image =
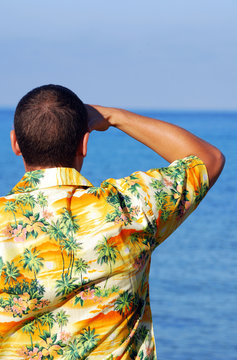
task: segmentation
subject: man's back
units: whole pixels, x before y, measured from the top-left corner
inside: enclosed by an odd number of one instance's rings
[[[198,158],[190,157],[161,170],[153,170],[146,173],[138,172],[126,178],[118,180],[110,179],[102,183],[100,188],[95,188],[73,168],[56,168],[28,172],[7,197],[1,199],[1,285],[1,335],[3,343],[0,353],[1,359],[18,358],[26,359],[46,357],[50,355],[52,359],[77,359],[89,357],[93,359],[132,359],[139,355],[141,359],[155,359],[155,347],[149,300],[149,279],[150,256],[155,247],[171,233],[198,204],[208,189],[206,168]]]

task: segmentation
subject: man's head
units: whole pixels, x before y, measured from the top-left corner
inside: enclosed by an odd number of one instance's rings
[[[13,149],[16,154],[22,154],[25,164],[28,169],[52,167],[60,166],[63,167],[70,167],[74,166],[75,159],[78,154],[82,157],[85,156],[86,149],[83,144],[84,138],[88,131],[86,108],[79,98],[70,90],[62,86],[56,85],[46,85],[34,89],[25,95],[18,104],[15,112],[14,123],[14,130],[11,135],[12,145]]]

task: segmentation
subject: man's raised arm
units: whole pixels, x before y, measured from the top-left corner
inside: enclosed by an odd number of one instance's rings
[[[121,109],[98,106],[92,105],[94,106],[87,106],[89,127],[90,131],[96,130],[99,131],[105,131],[111,126],[115,127],[119,129],[147,146],[169,162],[186,157],[190,155],[194,155],[200,158],[207,167],[210,188],[213,185],[219,176],[223,168],[225,161],[224,155],[216,147],[201,139],[184,129],[178,126],[162,121],[143,116]]]

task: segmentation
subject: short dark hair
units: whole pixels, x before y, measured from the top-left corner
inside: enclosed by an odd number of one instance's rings
[[[63,86],[50,84],[38,87],[27,93],[19,102],[16,109],[14,117],[14,127],[18,143],[23,157],[27,165],[32,166],[43,166],[48,167],[55,166],[72,167],[78,146],[84,135],[88,131],[87,116],[87,112],[85,106],[75,93]]]

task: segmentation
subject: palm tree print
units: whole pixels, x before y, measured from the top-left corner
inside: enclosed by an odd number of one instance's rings
[[[110,245],[106,237],[104,237],[104,240],[103,240],[94,248],[97,252],[98,254],[97,263],[101,264],[102,266],[105,262],[105,264],[109,264],[110,274],[112,273],[112,263],[115,264],[118,253],[119,253],[117,249],[116,245]],[[106,281],[104,287],[106,287],[109,276],[109,274]]]
[[[8,201],[4,204],[5,206],[4,211],[7,212],[11,212],[14,218],[15,226],[16,227],[17,227],[17,223],[15,213],[16,215],[17,209],[17,205],[15,201]]]
[[[89,326],[88,329],[83,329],[83,333],[81,334],[80,335],[79,340],[83,347],[83,351],[84,355],[90,352],[96,345],[98,341],[98,335],[95,335],[95,329],[91,330]]]
[[[138,198],[140,198],[140,194],[139,189],[141,187],[140,184],[136,183],[132,185],[131,185],[129,189],[130,192]]]
[[[36,329],[37,327],[39,334],[39,336],[42,336],[42,333],[40,327],[40,326],[44,325],[42,323],[42,317],[37,317],[34,321],[34,325]]]
[[[139,179],[136,175],[132,175],[126,178],[125,177],[125,181],[128,186],[128,190],[139,199],[140,198],[140,194],[139,190],[141,187],[141,186],[138,181]]]
[[[132,304],[133,306],[133,301],[134,297],[133,294],[128,291],[124,291],[115,302],[114,307],[115,311],[117,311],[121,314],[120,315],[126,316],[129,311],[131,307]]]
[[[62,228],[64,229],[65,235],[69,235],[71,233],[76,233],[79,229],[80,227],[78,223],[78,219],[77,216],[72,216],[72,215],[71,211],[70,211],[65,208],[64,208],[61,216],[61,220]]]
[[[67,314],[66,313],[64,310],[60,310],[56,315],[56,321],[60,327],[62,333],[63,326],[66,326],[69,320],[67,319],[69,319],[69,315]]]
[[[158,209],[162,209],[164,204],[165,204],[166,201],[167,203],[167,195],[168,195],[166,191],[160,190],[162,191],[159,191],[155,192],[155,196],[156,204]]]
[[[81,274],[81,284],[83,284],[83,280],[82,275],[83,273],[87,273],[87,268],[88,270],[89,266],[85,260],[81,258],[80,258],[75,261],[75,273],[77,273]]]
[[[105,192],[106,191],[102,188],[98,187],[91,187],[86,191],[91,194],[92,194],[98,198],[100,198],[101,194]]]
[[[34,279],[29,282],[26,282],[26,280],[24,278],[23,281],[19,281],[15,284],[11,285],[7,288],[3,288],[4,292],[11,294],[18,295],[22,295],[25,293],[29,294],[30,298],[31,299],[32,299],[36,298],[41,299],[45,291],[44,285],[40,285],[37,280]]]
[[[32,323],[34,322],[28,322],[27,324],[23,326],[22,330],[24,333],[28,333],[30,337],[31,344],[31,348],[33,349],[33,345],[32,334],[34,334],[35,328],[34,324]]]
[[[77,217],[72,215],[71,211],[64,208],[59,220],[61,229],[63,234],[64,234],[63,247],[70,259],[69,261],[68,274],[68,275],[71,279],[72,275],[72,274],[75,256],[75,252],[80,249],[81,249],[80,243],[77,242],[74,237],[74,234],[76,234],[80,227],[78,223],[78,219]]]
[[[161,215],[162,220],[166,221],[169,217],[169,216],[172,212],[173,205],[169,204],[169,201],[175,205],[179,196],[179,194],[178,190],[174,190],[175,186],[172,185],[172,189],[170,189],[170,194],[167,190],[162,182],[163,181],[155,181],[153,180],[151,184],[152,188],[157,190],[154,195],[155,195],[156,205],[159,210],[162,210]]]
[[[23,257],[20,261],[24,262],[23,263],[23,268],[32,271],[34,274],[35,280],[37,280],[37,275],[42,267],[44,266],[42,260],[44,260],[43,258],[39,256],[40,252],[35,248],[34,249],[28,248],[27,248],[24,250]]]
[[[64,359],[67,360],[74,360],[85,359],[88,355],[94,348],[98,342],[99,338],[99,336],[95,334],[95,329],[91,330],[89,326],[88,329],[84,328],[82,333],[80,334],[78,338],[75,338],[69,342],[64,351]]]
[[[64,277],[62,274],[62,279],[58,280],[56,280],[56,287],[57,291],[56,296],[65,296],[73,292],[77,287],[77,286],[75,283],[76,279],[70,279],[67,273]]]
[[[41,170],[34,170],[36,171],[27,172],[25,175],[24,179],[25,183],[32,187],[36,187],[40,182],[40,179],[44,177],[44,172]]]
[[[20,275],[19,269],[15,265],[13,260],[11,263],[7,261],[5,267],[4,266],[3,270],[5,277],[5,284],[10,284],[12,282],[17,281],[17,279]]]
[[[44,325],[48,326],[49,332],[50,334],[51,332],[51,330],[55,322],[54,314],[51,312],[47,312],[49,313],[46,313],[39,318],[42,324],[43,325]]]
[[[65,249],[67,254],[70,258],[70,260],[68,270],[68,275],[71,279],[72,275],[72,272],[74,264],[75,254],[75,252],[79,249],[81,249],[80,243],[76,243],[78,242],[71,236],[69,238],[64,241],[64,249]]]
[[[59,243],[61,252],[62,262],[62,266],[63,270],[62,273],[62,277],[64,277],[65,266],[64,255],[63,256],[64,245],[65,235],[63,231],[63,227],[62,223],[58,220],[56,222],[52,221],[51,226],[50,224],[46,230],[50,238],[52,238]]]
[[[64,359],[67,360],[77,360],[82,359],[83,353],[83,349],[79,340],[80,339],[75,338],[74,339],[70,341],[68,345],[66,347],[64,351]]]
[[[38,204],[44,209],[48,204],[47,198],[44,194],[44,193],[40,191],[38,194],[37,199]]]
[[[24,199],[24,195],[19,195],[17,199],[16,198],[16,203],[17,205],[20,209],[23,215],[25,214],[25,210],[23,205]]]
[[[78,243],[74,237],[74,234],[79,230],[79,226],[77,217],[72,215],[70,211],[64,208],[62,213],[60,217],[56,222],[52,221],[50,225],[44,227],[42,230],[48,233],[49,237],[52,238],[59,243],[60,247],[61,254],[62,260],[62,282],[65,275],[65,252],[69,258],[69,265],[67,271],[67,279],[64,280],[66,284],[72,277],[73,269],[75,258],[75,253],[81,248],[80,243]],[[58,281],[61,282],[61,280]]]
[[[184,169],[188,167],[187,166],[186,164],[182,162],[182,160],[179,162],[180,166],[170,167],[160,169],[160,172],[162,176],[167,176],[171,179],[180,183],[181,184],[182,184],[184,176],[183,177],[184,171]]]
[[[18,199],[18,203],[21,202],[23,206],[30,206],[30,207],[32,211],[36,204],[36,201],[33,195],[29,194],[23,194],[25,195],[20,195],[22,196]]]

